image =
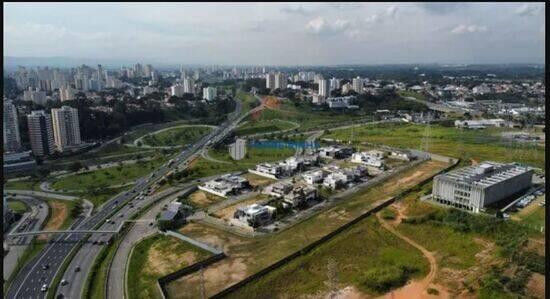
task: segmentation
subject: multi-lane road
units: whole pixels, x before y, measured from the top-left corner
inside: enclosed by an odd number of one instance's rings
[[[64,293],[65,288],[71,294],[69,298],[79,298],[88,272],[93,262],[93,258],[97,255],[102,246],[92,243],[109,237],[107,236],[91,236],[88,242],[78,249],[77,243],[84,240],[87,235],[72,233],[51,238],[55,241],[47,245],[45,249],[21,269],[11,284],[6,297],[11,298],[45,298],[48,292]],[[172,163],[166,163],[145,177],[139,178],[131,190],[119,194],[105,203],[97,213],[85,219],[79,219],[72,225],[70,229],[112,229],[130,217],[129,209],[135,211],[146,204],[139,204],[137,198],[141,192],[145,192],[164,176],[170,172],[176,170],[181,166],[186,167],[189,161],[198,156],[203,147],[220,141],[227,136],[246,115],[241,115],[241,102],[236,100],[236,109],[223,124],[190,146],[186,147],[176,157],[172,159]],[[50,285],[60,270],[64,261],[70,257],[73,250],[78,250],[71,261],[63,276],[70,280],[66,286],[59,285],[59,291],[50,289]],[[108,217],[116,220],[114,224],[105,222]],[[125,205],[132,200],[134,208]],[[48,286],[44,292],[43,286]]]

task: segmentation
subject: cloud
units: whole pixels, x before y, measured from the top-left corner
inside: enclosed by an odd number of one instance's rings
[[[341,19],[337,19],[333,21],[327,21],[322,17],[318,17],[311,20],[306,24],[306,30],[312,33],[319,34],[336,34],[344,31],[349,28],[351,24],[349,21]]]
[[[444,15],[449,14],[458,10],[460,10],[468,6],[470,4],[466,3],[456,3],[448,2],[450,3],[440,2],[434,2],[430,3],[421,3],[417,4],[419,7],[428,12],[432,14],[440,15]]]
[[[371,15],[366,18],[365,17],[365,22],[372,24],[376,23],[381,22],[382,18],[377,14],[372,14],[374,15]]]
[[[515,12],[520,16],[534,16],[539,14],[543,10],[543,6],[538,5],[534,5],[528,4],[526,3],[517,8]]]
[[[341,10],[356,9],[360,8],[364,5],[362,3],[350,2],[335,2],[331,3],[327,3],[328,7],[337,9]]]
[[[287,5],[286,5],[281,8],[281,11],[285,13],[292,14],[305,15],[309,15],[312,13],[312,9],[311,8],[307,8],[302,5],[298,5],[291,4]]]
[[[397,6],[393,5],[389,7],[388,7],[385,12],[385,15],[390,18],[394,18],[395,17],[398,10]]]
[[[487,27],[485,26],[473,25],[468,25],[460,24],[451,30],[451,33],[456,34],[472,33],[485,32],[487,31]]]

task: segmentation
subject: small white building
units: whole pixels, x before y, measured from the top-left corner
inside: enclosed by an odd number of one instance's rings
[[[322,182],[325,176],[323,171],[321,170],[314,170],[316,171],[311,171],[307,173],[303,174],[303,176],[302,176],[305,182],[310,185],[316,184]]]
[[[358,152],[353,154],[351,158],[351,162],[356,163],[362,164],[373,167],[379,168],[383,168],[384,166],[384,159],[379,157],[379,156],[371,154],[367,152]]]
[[[213,194],[222,197],[226,198],[229,194],[235,194],[246,188],[250,187],[249,181],[246,179],[239,176],[228,174],[207,182],[202,185],[197,186],[199,189]]]

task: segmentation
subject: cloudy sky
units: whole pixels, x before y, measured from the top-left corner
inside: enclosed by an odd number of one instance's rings
[[[545,3],[291,3],[123,3],[119,4],[67,3],[42,4],[36,3],[4,3],[4,55],[28,57],[63,57],[136,60],[153,63],[203,64],[311,65],[413,63],[543,63],[545,55]]]

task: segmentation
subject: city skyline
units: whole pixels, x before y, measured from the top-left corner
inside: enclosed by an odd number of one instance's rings
[[[206,3],[156,4],[152,10],[151,3],[128,4],[28,4],[6,3],[4,15],[4,57],[63,57],[68,59],[105,61],[112,64],[140,61],[162,65],[191,64],[248,65],[321,65],[366,64],[452,63],[543,63],[545,55],[544,3],[510,3],[500,4],[478,3],[315,3]],[[90,13],[95,16],[84,24],[79,21]]]

